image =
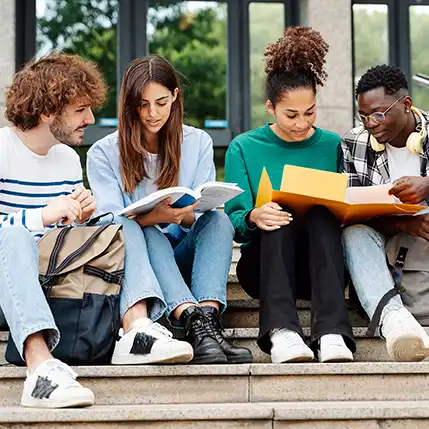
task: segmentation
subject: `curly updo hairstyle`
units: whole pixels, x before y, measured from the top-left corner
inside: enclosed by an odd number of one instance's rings
[[[266,99],[271,101],[274,106],[279,102],[285,92],[305,88],[310,88],[316,93],[317,86],[323,86],[327,78],[327,74],[324,68],[329,47],[319,32],[309,27],[296,26],[286,29],[283,37],[268,45],[264,53],[265,59],[265,71],[267,74],[265,90]]]

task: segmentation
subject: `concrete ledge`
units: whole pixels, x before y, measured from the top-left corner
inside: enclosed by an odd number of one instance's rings
[[[55,410],[33,409],[27,409],[20,407],[5,407],[0,409],[0,423],[50,422],[76,422],[139,421],[204,420],[258,420],[263,419],[272,420],[274,416],[273,406],[261,404],[169,404],[167,405],[133,405],[111,406],[97,406],[81,409],[59,409]]]
[[[19,407],[5,407],[0,410],[0,424],[20,423],[89,422],[106,422],[181,421],[220,421],[243,420],[298,421],[307,420],[312,421],[359,420],[424,419],[429,419],[429,401],[383,401],[373,402],[363,401],[353,402],[299,402],[277,403],[243,404],[195,404],[98,406],[82,409],[62,409],[55,410],[33,409],[27,409]]]
[[[273,404],[274,412],[274,420],[335,420],[339,419],[344,420],[379,419],[385,420],[390,419],[429,418],[429,401],[379,401],[375,402],[363,401],[339,401],[337,402],[293,402],[289,403]],[[427,424],[429,428],[429,422]]]

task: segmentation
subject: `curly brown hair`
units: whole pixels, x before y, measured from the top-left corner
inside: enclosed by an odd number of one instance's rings
[[[324,68],[329,47],[319,32],[310,27],[305,27],[300,26],[287,28],[283,36],[275,42],[268,45],[264,53],[265,59],[265,71],[267,74],[266,95],[274,104],[280,99],[283,92],[289,90],[294,90],[300,88],[311,88],[316,92],[316,86],[323,86],[327,78],[327,74]]]
[[[11,86],[7,89],[5,102],[6,106],[5,115],[9,121],[23,131],[29,130],[39,125],[40,115],[60,115],[67,105],[82,102],[87,103],[94,108],[98,108],[102,106],[105,100],[107,88],[103,77],[96,64],[85,60],[79,56],[55,52],[38,59],[30,61],[15,75]]]

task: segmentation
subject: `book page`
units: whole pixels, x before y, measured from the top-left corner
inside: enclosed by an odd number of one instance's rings
[[[172,199],[171,205],[174,205],[175,202],[185,195],[189,195],[192,202],[199,197],[199,194],[187,188],[183,187],[173,187],[171,188],[163,189],[146,196],[122,210],[118,215],[124,215],[128,216],[142,214],[146,213],[152,210],[155,206],[155,205],[169,197]]]
[[[352,204],[379,203],[394,204],[398,202],[393,195],[389,195],[388,191],[392,188],[392,184],[386,184],[382,185],[372,186],[357,187],[353,187],[347,188],[345,198],[345,202]]]
[[[236,185],[225,183],[220,182],[215,185],[213,184],[207,187],[204,187],[201,193],[201,197],[199,200],[196,210],[200,212],[205,212],[211,210],[220,206],[244,191]]]

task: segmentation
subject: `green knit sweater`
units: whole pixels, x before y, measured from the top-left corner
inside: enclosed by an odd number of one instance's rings
[[[283,173],[283,169],[286,164],[334,172],[342,172],[341,137],[335,133],[317,128],[311,137],[301,142],[287,142],[278,137],[268,125],[249,131],[234,138],[230,145],[226,154],[225,173],[225,178],[227,182],[237,183],[245,192],[225,204],[225,211],[229,216],[235,230],[235,240],[244,244],[250,241],[258,228],[250,228],[247,222],[247,217],[250,211],[254,209],[259,182],[263,168],[266,168],[274,189],[279,190]]]

